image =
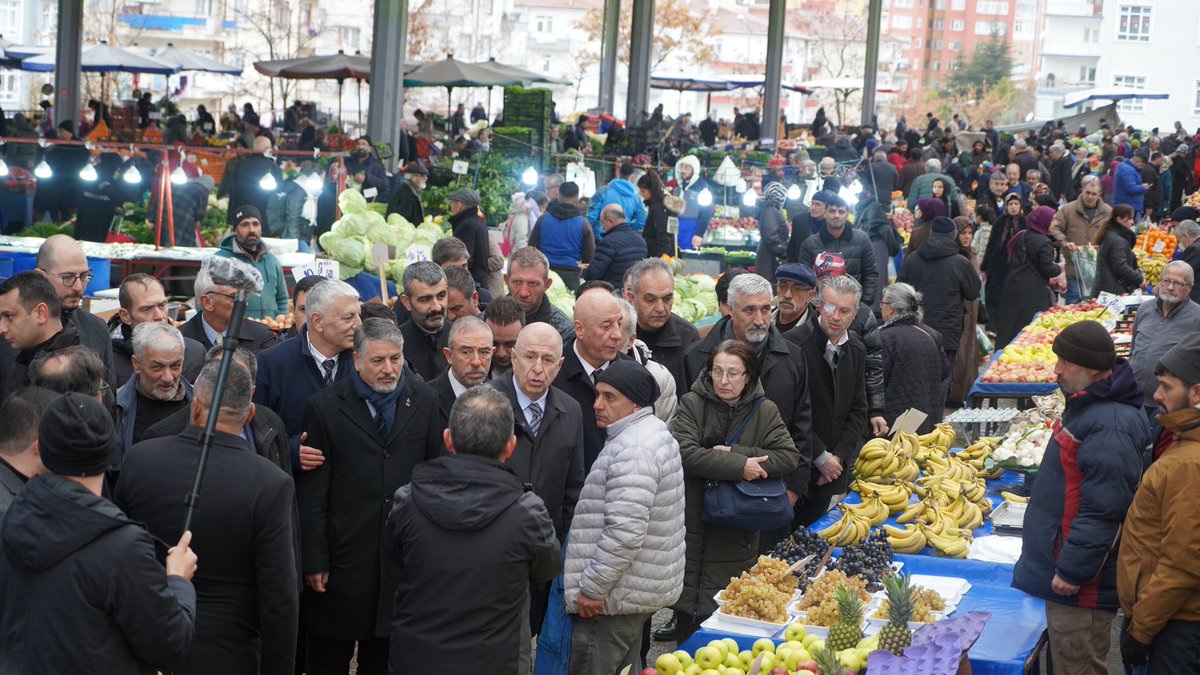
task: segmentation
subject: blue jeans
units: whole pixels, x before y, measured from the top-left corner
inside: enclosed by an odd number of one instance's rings
[[[1066,304],[1075,304],[1081,301],[1081,287],[1078,279],[1074,278],[1067,278],[1067,289],[1065,295],[1065,300]]]

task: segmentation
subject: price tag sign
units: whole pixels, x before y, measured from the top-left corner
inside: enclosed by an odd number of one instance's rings
[[[339,279],[340,271],[340,265],[336,260],[328,259],[318,259],[313,262],[308,264],[292,268],[292,274],[296,281],[308,276],[321,276],[330,279]]]
[[[1123,301],[1121,296],[1108,292],[1100,292],[1097,297],[1097,304],[1104,307],[1110,312],[1116,314],[1120,314],[1122,309],[1118,309],[1123,306]]]
[[[378,194],[378,189],[374,187],[363,189],[363,194],[364,198],[369,200],[375,198]]]
[[[668,233],[675,234],[679,233],[679,222],[678,218],[674,216],[669,216],[667,222],[667,229]]]
[[[452,167],[452,173],[459,175],[467,175],[469,168],[469,162],[462,160],[454,160]]]
[[[1102,324],[1109,333],[1113,333],[1116,329],[1117,325],[1117,321],[1111,318],[1102,322]]]
[[[1153,253],[1157,254],[1161,254],[1165,251],[1166,245],[1166,241],[1160,240],[1156,241],[1153,247]]]
[[[412,244],[406,251],[406,256],[409,264],[422,261],[429,261],[431,258],[431,248],[420,244]]]
[[[386,265],[390,261],[388,246],[382,243],[373,244],[371,255],[372,265],[378,267]]]

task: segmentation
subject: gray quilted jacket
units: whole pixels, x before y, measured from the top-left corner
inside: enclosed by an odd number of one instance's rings
[[[608,441],[594,463],[579,497],[571,527],[565,563],[565,604],[567,613],[576,613],[580,591],[592,598],[605,599],[605,615],[649,614],[675,603],[681,593],[685,562],[684,487],[679,446],[664,423],[655,417],[651,408],[642,408],[608,428]]]

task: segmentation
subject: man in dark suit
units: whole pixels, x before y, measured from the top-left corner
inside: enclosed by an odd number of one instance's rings
[[[302,566],[307,587],[308,625],[307,672],[313,675],[345,674],[356,647],[359,675],[382,675],[387,672],[389,623],[399,573],[394,563],[382,557],[381,536],[395,490],[408,483],[415,465],[443,454],[442,430],[434,391],[404,372],[404,339],[398,328],[383,319],[369,319],[360,326],[354,341],[354,367],[343,380],[313,396],[307,403],[303,426],[310,444],[324,454],[325,462],[296,480],[301,516]]]
[[[150,274],[136,273],[123,279],[119,289],[120,310],[108,322],[113,349],[116,382],[118,387],[126,383],[134,373],[132,362],[133,352],[132,337],[134,329],[141,324],[150,322],[169,323],[167,296],[161,282]],[[184,347],[182,377],[188,382],[194,382],[204,364],[205,348],[195,340],[184,337]]]
[[[476,317],[465,316],[454,322],[448,332],[448,346],[442,349],[450,367],[429,384],[439,398],[439,408],[443,425],[447,425],[455,400],[467,390],[484,383],[487,379],[490,371],[493,348],[493,336],[486,323]]]
[[[61,302],[52,285],[43,275],[30,271],[14,275],[0,283],[0,338],[8,348],[3,367],[7,369],[4,386],[0,393],[0,401],[30,382],[29,366],[37,357],[78,345],[79,338],[74,326],[63,322],[60,311]]]
[[[117,386],[111,341],[105,322],[96,316],[82,310],[81,303],[87,286],[93,275],[80,243],[68,235],[54,235],[46,239],[38,251],[35,264],[38,272],[50,281],[60,299],[63,325],[73,325],[78,335],[78,343],[94,351],[104,364],[106,371],[106,381],[113,390]]]
[[[673,274],[665,262],[658,258],[647,258],[632,265],[625,278],[624,294],[637,312],[637,336],[650,350],[652,360],[665,366],[675,379],[677,392],[687,392],[690,388],[691,382],[684,382],[683,359],[686,348],[699,340],[698,331],[691,324],[672,312],[675,291]]]
[[[187,338],[197,341],[207,350],[222,342],[231,320],[233,307],[237,292],[236,288],[216,284],[208,272],[207,267],[202,267],[196,276],[194,287],[199,312],[179,328],[181,333]],[[263,324],[253,321],[243,321],[238,338],[240,344],[257,353],[277,343],[277,336]]]
[[[443,350],[448,332],[446,317],[448,287],[444,270],[433,261],[419,261],[408,266],[403,273],[403,293],[398,300],[410,314],[409,319],[399,327],[405,341],[405,356],[412,369],[428,383],[440,375],[448,366]]]
[[[825,281],[818,297],[815,316],[785,333],[785,338],[799,347],[805,361],[812,404],[812,434],[814,471],[803,471],[804,477],[793,475],[787,481],[792,492],[808,492],[804,502],[796,511],[795,525],[809,526],[826,513],[833,498],[845,492],[853,475],[853,463],[867,427],[867,403],[865,383],[866,348],[850,327],[858,311],[861,300],[861,285],[851,276],[834,276]]]
[[[292,517],[293,483],[288,475],[251,450],[240,435],[251,411],[252,378],[244,368],[231,364],[200,498],[191,525],[194,549],[205,558],[204,569],[193,578],[197,596],[196,635],[183,662],[172,670],[179,675],[219,673],[226,675],[293,675],[299,604]],[[184,497],[192,490],[203,431],[213,400],[219,363],[209,362],[195,384],[189,428],[177,436],[141,442],[129,450],[113,500],[134,520],[141,522],[161,541],[175,541],[182,533],[186,507]]]
[[[342,281],[331,279],[313,286],[306,299],[307,321],[299,335],[259,354],[254,399],[255,405],[272,409],[283,420],[293,472],[312,470],[324,460],[321,451],[302,443],[304,406],[310,397],[332,384],[346,378],[352,367],[352,350],[355,332],[361,323],[359,294],[353,287]]]
[[[595,375],[617,358],[623,345],[623,313],[614,296],[603,288],[596,287],[581,293],[574,307],[574,339],[564,343],[563,366],[552,384],[577,402],[582,412],[584,443],[584,471],[588,471],[604,446],[605,432],[597,426],[593,407],[595,402]]]

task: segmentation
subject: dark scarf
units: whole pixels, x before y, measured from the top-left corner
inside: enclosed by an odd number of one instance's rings
[[[389,436],[395,421],[397,400],[403,394],[406,384],[406,376],[402,373],[394,390],[390,393],[379,393],[368,386],[361,378],[356,369],[351,368],[350,376],[356,395],[371,404],[377,415],[382,415],[384,423],[381,433],[382,438],[385,442]]]
[[[1011,261],[1015,254],[1016,249],[1027,233],[1031,231],[1047,236],[1049,235],[1048,230],[1055,213],[1054,209],[1044,206],[1037,206],[1026,219],[1026,227],[1015,234],[1007,243],[1008,258]]]

